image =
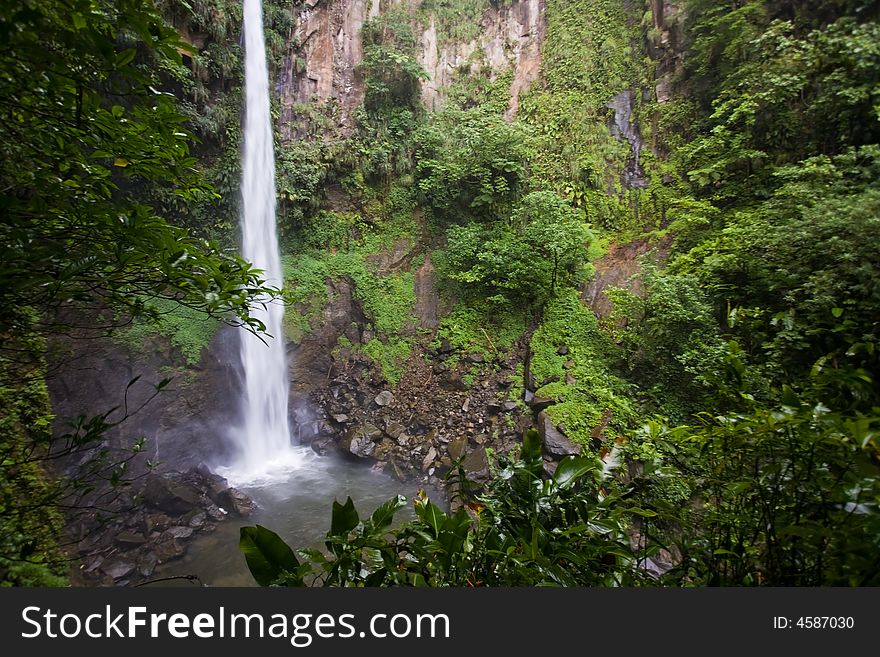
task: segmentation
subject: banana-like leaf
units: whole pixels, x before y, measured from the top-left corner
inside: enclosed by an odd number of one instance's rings
[[[340,504],[335,500],[332,507],[332,513],[330,535],[335,536],[345,536],[359,524],[359,517],[352,500],[349,496],[344,506]]]
[[[239,548],[244,555],[249,569],[257,583],[262,586],[269,586],[283,574],[296,572],[300,565],[292,549],[274,532],[260,525],[241,527]]]

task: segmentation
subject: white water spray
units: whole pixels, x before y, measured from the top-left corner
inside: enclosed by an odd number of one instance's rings
[[[286,351],[283,334],[283,304],[279,301],[268,303],[263,299],[253,303],[250,314],[265,323],[268,335],[262,340],[253,334],[241,332],[241,358],[244,372],[243,425],[235,431],[239,453],[237,462],[223,473],[235,484],[257,483],[279,471],[288,471],[298,462],[299,452],[291,447],[288,414],[288,384]],[[275,206],[275,172],[268,75],[260,0],[244,0],[245,72],[246,107],[244,133],[242,194],[242,255],[262,271],[267,285],[280,288],[283,280],[276,229]]]

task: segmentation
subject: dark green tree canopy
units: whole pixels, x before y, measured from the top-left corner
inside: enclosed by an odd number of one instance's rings
[[[172,97],[161,90],[161,76],[184,76],[180,52],[187,48],[147,0],[94,1],[88,0],[17,1],[4,4],[0,19],[0,203],[0,287],[3,305],[49,307],[73,301],[96,308],[115,306],[135,314],[143,311],[145,298],[162,297],[254,325],[248,314],[248,302],[259,289],[259,274],[238,257],[221,252],[215,244],[191,238],[185,231],[174,227],[138,200],[146,188],[162,187],[189,201],[212,194],[195,175],[194,161],[189,152],[190,135]]]

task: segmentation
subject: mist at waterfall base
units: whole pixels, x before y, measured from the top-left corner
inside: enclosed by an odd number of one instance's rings
[[[259,336],[242,330],[240,352],[243,374],[242,425],[233,429],[231,438],[237,453],[233,463],[220,472],[235,486],[251,485],[283,478],[302,465],[303,451],[292,447],[288,411],[288,364],[283,331],[283,303],[264,298],[252,303],[251,315],[265,324],[267,336]],[[245,57],[245,92],[244,143],[242,161],[242,255],[262,271],[266,286],[279,289],[284,285],[277,234],[273,133],[271,120],[268,72],[264,38],[261,0],[245,0],[243,9]]]
[[[226,518],[210,533],[199,533],[194,536],[184,556],[156,567],[153,579],[195,575],[204,586],[257,586],[238,547],[240,527],[260,524],[276,532],[294,549],[309,548],[324,549],[323,540],[330,527],[333,499],[342,503],[351,496],[361,517],[367,517],[380,505],[400,493],[411,499],[418,493],[419,483],[414,481],[406,485],[382,473],[373,472],[369,467],[329,456],[322,457],[309,450],[302,454],[302,462],[287,482],[277,481],[272,485],[263,484],[253,487],[242,486],[241,490],[257,502],[258,508],[254,515],[246,518]],[[396,519],[400,521],[414,518],[413,505],[409,505],[397,513]],[[428,487],[428,495],[441,507],[446,508],[443,494]],[[174,586],[189,585],[179,579],[156,585]]]

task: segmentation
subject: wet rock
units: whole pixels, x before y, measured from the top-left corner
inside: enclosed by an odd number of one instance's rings
[[[210,499],[219,507],[238,516],[245,517],[251,515],[256,507],[252,500],[247,496],[236,489],[228,486],[225,479],[218,477],[219,481],[214,481],[207,492]]]
[[[346,432],[345,436],[340,443],[340,448],[345,452],[359,458],[370,458],[373,454],[375,450],[375,443],[358,429],[353,429]]]
[[[240,491],[234,488],[228,489],[229,505],[224,508],[232,512],[241,517],[247,517],[253,514],[257,507],[255,503],[246,495]]]
[[[538,430],[543,439],[543,447],[546,454],[558,460],[569,455],[580,455],[581,451],[581,446],[568,439],[563,433],[557,430],[549,416],[543,410],[538,417]]]
[[[140,575],[144,577],[150,577],[153,573],[158,562],[158,558],[154,552],[147,552],[138,560],[137,570]]]
[[[399,446],[404,447],[408,446],[410,444],[411,438],[408,434],[402,433],[397,437],[396,441]]]
[[[569,348],[565,345],[561,345],[557,350],[557,354],[561,356],[566,356],[569,352]]]
[[[389,391],[386,390],[381,392],[376,396],[374,401],[378,406],[383,407],[388,405],[392,402],[394,398],[393,394]]]
[[[310,443],[311,450],[320,456],[324,456],[331,452],[335,451],[336,445],[334,439],[329,436],[321,436]]]
[[[147,512],[144,516],[144,533],[148,535],[154,531],[163,531],[169,527],[172,523],[172,519],[166,514],[159,512]]]
[[[179,526],[175,526],[170,528],[164,532],[163,536],[167,536],[171,538],[178,539],[189,538],[194,533],[194,529],[191,527]]]
[[[483,483],[489,481],[489,474],[488,461],[485,449],[481,447],[476,449],[466,456],[462,462],[462,467],[465,472],[468,479],[479,483]]]
[[[448,451],[451,458],[456,461],[463,457],[467,448],[468,442],[467,438],[464,436],[459,436],[450,441]]]
[[[407,478],[406,475],[394,459],[388,462],[385,472],[390,475],[393,476],[402,482],[405,482]]]
[[[229,513],[225,509],[221,508],[214,504],[211,504],[206,507],[206,513],[210,519],[219,521],[225,519]]]
[[[116,580],[120,579],[132,573],[135,569],[135,563],[122,559],[118,559],[102,564],[101,569],[104,573]]]
[[[144,500],[147,504],[172,515],[181,515],[201,505],[201,499],[198,492],[187,486],[157,475],[149,475],[142,494]]]
[[[87,573],[91,573],[97,570],[101,565],[104,561],[104,556],[96,555],[85,561],[83,570]]]
[[[432,445],[429,449],[422,462],[422,471],[425,472],[429,470],[434,461],[437,457],[437,453],[436,449]]]
[[[147,540],[144,535],[128,531],[124,531],[117,534],[115,540],[119,546],[125,549],[129,549],[136,548],[144,544]]]
[[[199,512],[194,515],[189,519],[188,526],[197,529],[201,528],[205,523],[207,519],[207,514],[204,512]]]
[[[154,553],[157,558],[158,563],[164,563],[183,555],[186,551],[186,545],[179,540],[170,538],[157,542],[154,549]]]
[[[375,441],[381,440],[384,436],[384,432],[380,429],[374,424],[370,423],[366,423],[363,427],[363,435],[370,440]]]
[[[388,465],[388,461],[376,461],[370,468],[372,472],[376,473],[380,473],[384,472]]]
[[[529,406],[534,413],[539,413],[556,403],[554,399],[549,398],[537,395],[534,395],[528,403]]]

